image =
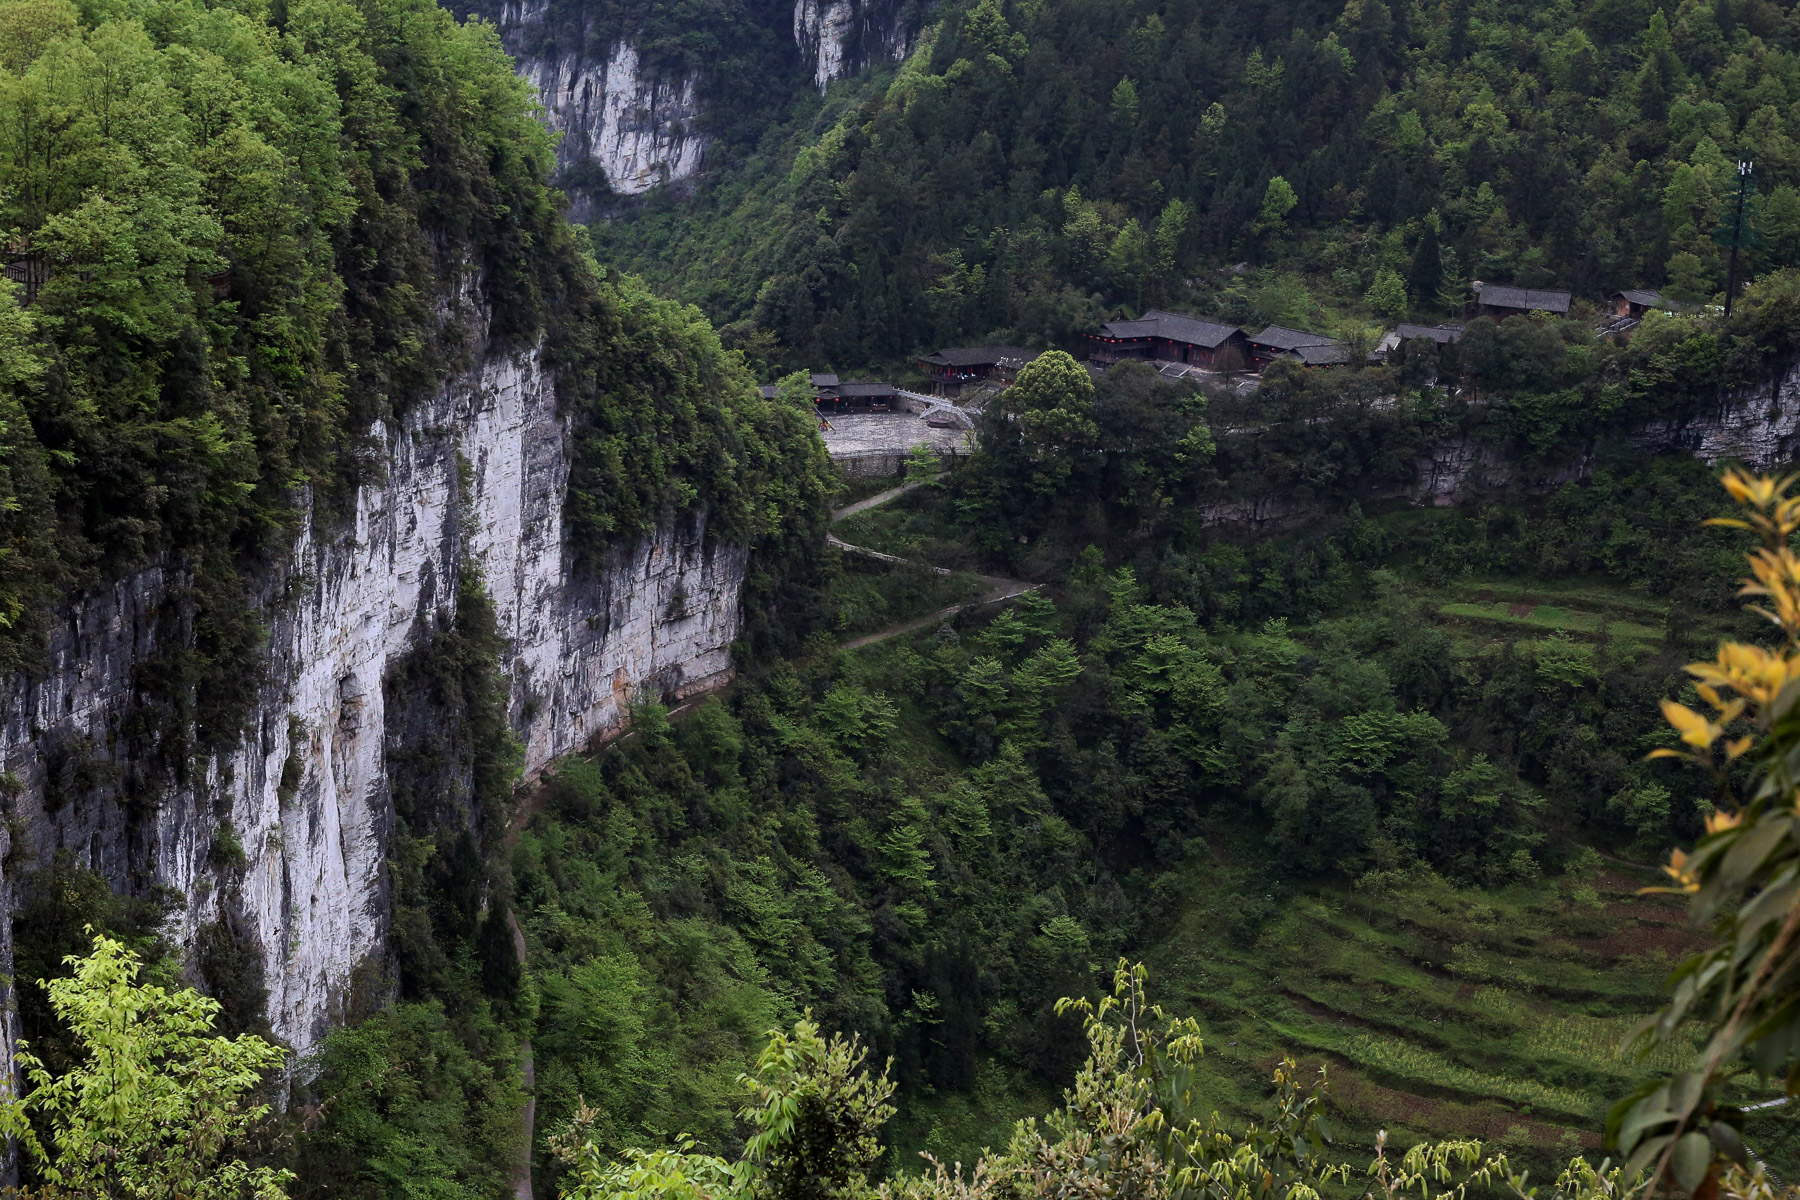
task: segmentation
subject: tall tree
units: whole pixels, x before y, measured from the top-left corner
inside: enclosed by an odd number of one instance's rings
[[[49,992],[51,1006],[86,1054],[68,1073],[54,1077],[22,1041],[17,1061],[30,1089],[23,1098],[0,1105],[0,1131],[19,1139],[49,1194],[149,1200],[283,1200],[292,1173],[267,1166],[252,1167],[232,1153],[270,1108],[251,1099],[268,1074],[280,1066],[287,1052],[248,1033],[233,1039],[210,1036],[221,1005],[189,988],[173,991],[137,982],[142,964],[122,943],[98,934],[88,957],[67,959],[72,975],[41,983]]]

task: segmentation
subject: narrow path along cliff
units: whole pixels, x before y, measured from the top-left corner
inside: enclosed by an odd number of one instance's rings
[[[853,650],[936,625],[968,607],[984,607],[1002,602],[1038,589],[1043,585],[1005,577],[977,575],[989,590],[971,604],[959,604],[925,616],[899,623],[874,633],[853,638],[844,644],[844,649]],[[892,501],[925,484],[914,480],[834,511],[831,519],[835,523]],[[955,574],[950,569],[917,562],[866,547],[854,545],[828,534],[828,543],[843,552],[857,554],[887,563],[920,566],[942,575]]]
[[[533,1200],[531,1153],[535,1135],[535,1058],[533,1045],[529,1037],[520,1040],[521,1071],[525,1096],[521,1112],[525,1151],[522,1159],[514,1165],[511,1184],[515,1200]],[[505,852],[510,855],[520,835],[544,806],[550,794],[550,782],[546,777],[534,780],[518,794],[505,836]],[[527,943],[515,911],[508,907],[506,917],[516,959],[522,972],[529,968]],[[631,739],[637,732],[621,727],[596,739],[586,751],[590,754],[615,743]],[[673,721],[691,712],[714,693],[709,691],[684,702],[669,711],[668,719]]]

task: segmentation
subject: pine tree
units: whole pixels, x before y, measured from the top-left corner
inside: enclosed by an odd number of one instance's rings
[[[1423,303],[1436,296],[1444,280],[1437,215],[1434,211],[1428,218],[1410,263],[1406,284],[1408,293]]]

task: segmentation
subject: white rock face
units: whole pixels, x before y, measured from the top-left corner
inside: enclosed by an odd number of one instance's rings
[[[1736,459],[1756,468],[1770,470],[1790,466],[1800,450],[1800,369],[1793,370],[1777,384],[1736,397],[1715,413],[1679,422],[1658,422],[1645,427],[1634,438],[1634,444],[1648,448],[1660,446],[1683,449],[1710,463]]]
[[[248,735],[194,779],[173,782],[161,797],[115,798],[103,787],[54,807],[53,761],[74,746],[93,760],[127,770],[140,669],[170,640],[171,607],[184,581],[167,566],[144,570],[73,605],[55,633],[43,678],[11,680],[0,698],[0,764],[21,786],[10,807],[30,864],[65,850],[118,885],[147,877],[176,888],[186,897],[169,933],[189,948],[222,904],[208,858],[223,818],[239,833],[248,865],[241,875],[241,913],[261,942],[270,1021],[277,1035],[301,1052],[316,1042],[343,1008],[353,970],[382,947],[388,924],[383,862],[392,822],[385,772],[383,677],[391,664],[453,618],[463,572],[480,568],[510,647],[511,714],[532,772],[621,722],[622,708],[642,688],[670,697],[692,694],[728,677],[746,554],[739,548],[705,545],[701,523],[665,530],[613,554],[600,570],[576,571],[562,532],[569,432],[535,355],[487,360],[390,429],[371,431],[385,452],[385,478],[358,491],[352,514],[329,530],[302,532],[287,563],[266,580],[267,675]],[[280,785],[292,734],[302,776],[285,800]],[[0,921],[0,967],[11,971],[10,927]]]
[[[874,13],[866,11],[867,0],[796,0],[793,24],[795,42],[819,92],[823,93],[831,81],[849,76],[857,65],[853,42],[860,31],[862,58],[870,61],[882,57],[898,62],[908,51],[908,24],[889,16],[877,19]]]
[[[804,61],[811,65],[815,84],[822,93],[830,82],[845,75],[846,39],[850,31],[854,14],[850,0],[796,0],[794,15],[794,36]]]
[[[625,42],[615,43],[606,61],[592,60],[578,50],[539,57],[519,51],[519,34],[526,27],[544,21],[548,0],[526,0],[504,7],[501,24],[521,74],[536,88],[551,129],[564,135],[557,149],[558,164],[563,170],[589,163],[600,165],[613,192],[633,196],[660,185],[692,178],[699,170],[706,141],[695,128],[698,113],[694,78],[644,78],[635,46]]]

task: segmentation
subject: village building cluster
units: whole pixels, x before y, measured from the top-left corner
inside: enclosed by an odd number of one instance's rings
[[[1010,345],[995,344],[941,349],[916,360],[928,383],[929,396],[873,380],[841,380],[835,374],[815,373],[809,378],[823,433],[836,458],[841,442],[845,454],[873,455],[889,442],[928,439],[946,452],[965,441],[970,422],[958,404],[966,404],[1012,385],[1021,370],[1043,352]],[[1280,361],[1306,368],[1330,368],[1349,364],[1359,351],[1328,335],[1273,324],[1255,330],[1178,313],[1151,309],[1135,319],[1110,321],[1083,338],[1088,369],[1096,375],[1128,360],[1152,363],[1165,378],[1248,376],[1247,387],[1255,386],[1254,376]],[[1567,318],[1575,305],[1572,292],[1476,283],[1467,319],[1501,321],[1511,316],[1541,313]],[[1600,335],[1623,338],[1651,311],[1676,309],[1655,290],[1629,289],[1613,293],[1601,309]],[[1382,361],[1404,344],[1423,339],[1445,346],[1461,340],[1467,324],[1423,325],[1400,322],[1366,351],[1369,361]],[[906,417],[907,430],[868,420],[882,413]],[[763,394],[773,399],[779,389],[768,385]]]
[[[1162,375],[1259,373],[1279,360],[1310,368],[1339,366],[1351,362],[1352,352],[1339,338],[1273,324],[1256,331],[1177,313],[1151,309],[1137,319],[1111,321],[1085,337],[1087,360],[1091,368],[1102,371],[1127,360],[1156,363]],[[1038,352],[1007,346],[945,348],[918,360],[935,394],[954,398],[971,385],[1006,386]],[[1473,287],[1472,318],[1499,321],[1511,316],[1538,312],[1567,317],[1575,301],[1572,292],[1477,283]],[[1654,290],[1632,289],[1613,293],[1603,310],[1602,335],[1623,336],[1651,310],[1675,308]],[[1370,360],[1381,361],[1402,344],[1422,338],[1444,345],[1460,340],[1465,324],[1423,325],[1401,322],[1382,336],[1369,353]]]

